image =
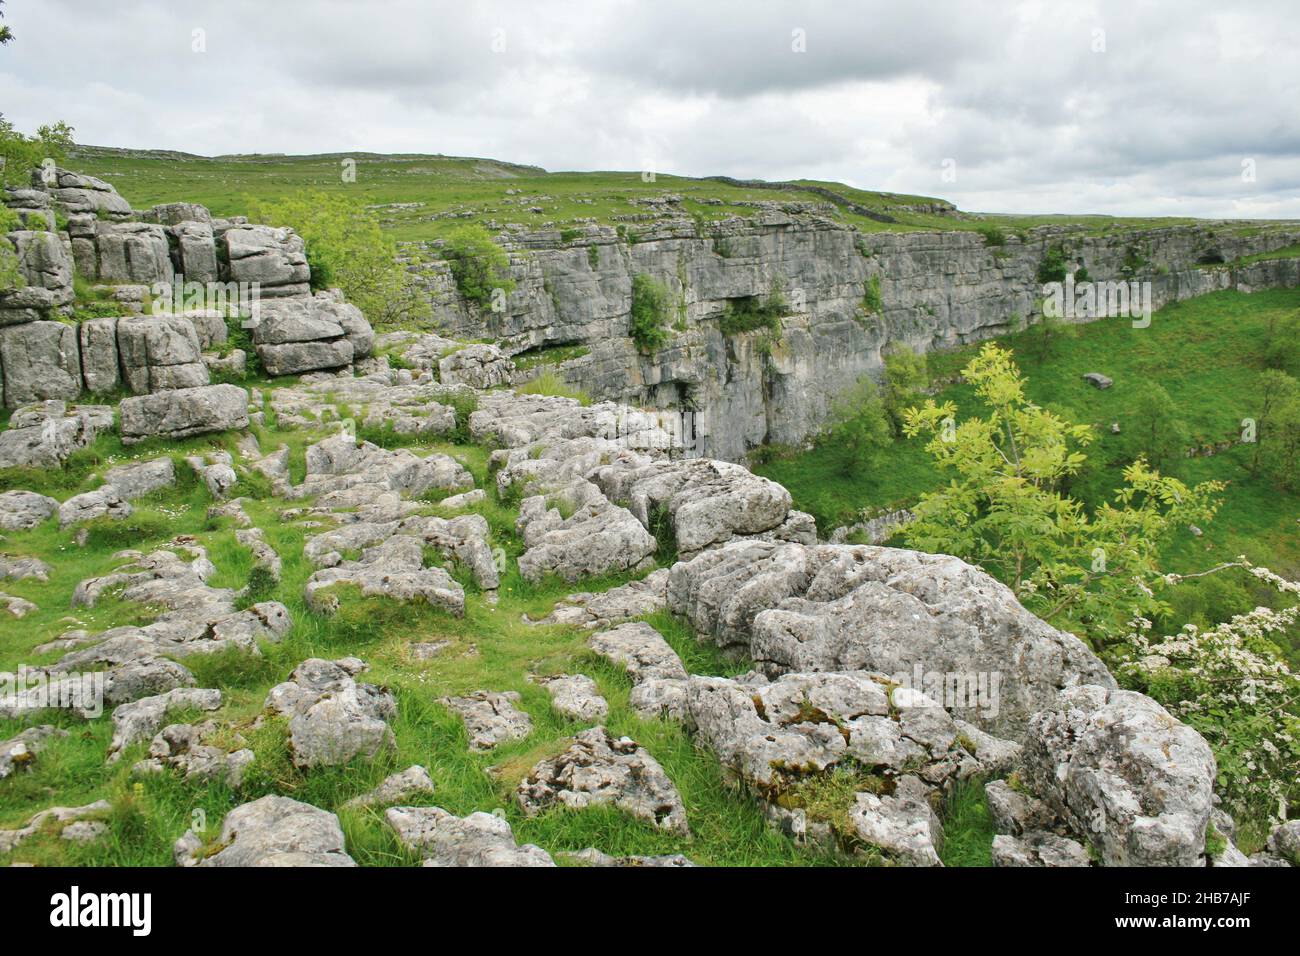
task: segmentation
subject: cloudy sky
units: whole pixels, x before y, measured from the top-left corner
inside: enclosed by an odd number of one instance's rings
[[[17,40],[0,50],[0,111],[22,130],[59,117],[75,126],[77,141],[102,145],[168,148],[210,155],[239,152],[429,152],[490,157],[558,169],[642,169],[698,175],[838,180],[865,188],[940,195],[969,210],[1300,218],[1300,19],[1294,0],[1224,3],[1220,0],[1021,2],[975,0],[787,2],[760,0],[522,0],[515,2],[416,0],[6,0],[2,10]]]

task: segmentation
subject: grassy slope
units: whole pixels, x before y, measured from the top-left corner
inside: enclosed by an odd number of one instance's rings
[[[1293,313],[1300,307],[1300,290],[1271,290],[1248,295],[1228,290],[1166,307],[1154,314],[1150,328],[1135,330],[1127,320],[1103,320],[1079,327],[1077,337],[1063,342],[1051,358],[1037,364],[1023,334],[1002,340],[1017,352],[1032,400],[1064,411],[1076,420],[1097,425],[1098,438],[1089,451],[1096,467],[1075,492],[1093,502],[1121,482],[1120,470],[1133,456],[1131,441],[1123,431],[1134,387],[1142,381],[1156,381],[1170,393],[1195,443],[1219,441],[1238,435],[1242,418],[1256,416],[1255,381],[1261,367],[1265,332],[1270,318]],[[1247,472],[1251,447],[1240,445],[1222,454],[1182,461],[1175,472],[1186,481],[1221,480],[1229,483],[1220,512],[1201,537],[1181,535],[1168,557],[1171,570],[1196,570],[1242,553],[1292,578],[1300,574],[1300,499]],[[825,526],[848,522],[859,509],[905,504],[941,481],[919,441],[904,441],[891,450],[888,469],[861,475],[839,447],[827,446],[760,466],[754,470],[788,486],[799,508],[812,511]],[[931,375],[943,379],[957,372],[979,347],[974,346],[930,356]],[[971,388],[963,383],[944,388],[935,399],[956,401],[961,416],[980,412]],[[1112,388],[1100,392],[1082,380],[1083,373],[1097,370],[1115,379]],[[1120,422],[1121,435],[1110,434],[1110,423]]]
[[[87,722],[53,711],[27,721],[0,720],[0,741],[32,723],[53,722],[72,731],[40,754],[33,769],[0,782],[0,827],[18,826],[40,808],[109,799],[111,838],[87,848],[70,845],[51,832],[25,844],[6,859],[47,864],[166,865],[171,846],[201,809],[213,829],[230,807],[268,792],[283,793],[333,811],[395,771],[417,762],[430,768],[438,791],[429,801],[457,813],[504,808],[520,839],[557,851],[595,845],[611,853],[686,853],[702,864],[803,865],[844,861],[797,849],[768,826],[754,801],[725,783],[715,757],[696,748],[675,722],[639,720],[628,707],[628,676],[585,650],[586,631],[523,624],[521,615],[541,616],[574,586],[554,581],[529,586],[512,567],[521,546],[513,531],[516,509],[493,500],[479,507],[513,561],[494,607],[471,588],[463,620],[426,607],[350,597],[332,619],[308,612],[301,597],[310,570],[301,553],[306,529],[278,517],[282,502],[269,498],[265,487],[246,478],[238,491],[253,498],[246,508],[285,560],[283,582],[268,596],[289,606],[295,625],[288,636],[257,659],[238,654],[186,660],[201,685],[224,689],[226,704],[216,715],[173,715],[173,722],[214,717],[239,727],[258,757],[239,796],[219,787],[184,783],[171,772],[138,780],[129,771],[148,743],[137,744],[113,767],[103,764],[112,730],[109,718]],[[36,602],[41,610],[20,623],[0,620],[0,671],[56,659],[59,654],[34,655],[31,649],[73,627],[102,628],[153,620],[151,609],[106,598],[99,608],[71,610],[71,592],[82,578],[106,573],[122,562],[112,555],[121,548],[155,549],[177,534],[196,535],[219,570],[214,586],[240,587],[247,579],[251,557],[235,543],[233,525],[207,519],[208,493],[184,468],[178,485],[137,503],[136,513],[125,523],[97,525],[84,548],[54,522],[5,536],[3,553],[41,555],[54,566],[50,582],[5,582],[4,590]],[[513,786],[539,758],[558,752],[580,727],[553,714],[546,691],[526,678],[528,673],[587,672],[610,702],[609,728],[637,739],[663,764],[683,795],[694,836],[690,841],[666,836],[613,810],[550,813],[528,820],[512,800]],[[365,679],[391,687],[399,701],[396,752],[372,761],[302,772],[291,767],[281,726],[251,729],[268,691],[306,657],[358,655],[372,665]],[[437,697],[483,688],[519,691],[536,727],[529,737],[485,755],[469,753],[461,720],[436,703]],[[192,439],[174,446],[125,450],[114,436],[103,436],[55,478],[20,471],[0,474],[0,488],[35,487],[63,499],[97,484],[96,472],[119,460],[231,446],[230,436]],[[412,863],[396,843],[378,811],[340,811],[350,851],[362,864]],[[694,673],[732,674],[744,665],[724,660],[669,616],[654,619]],[[474,446],[415,445],[417,452],[440,451],[454,455],[473,471],[479,486],[489,487],[485,450]],[[259,435],[265,449],[287,440],[295,454],[291,469],[301,475],[303,447],[317,435],[269,429]],[[448,638],[454,645],[427,663],[411,658],[408,643]],[[600,590],[627,578],[582,583],[582,589]]]
[[[365,204],[424,203],[417,209],[379,209],[378,214],[397,239],[436,239],[466,219],[480,222],[573,225],[590,218],[609,225],[619,217],[646,215],[652,210],[631,200],[679,194],[687,211],[706,220],[753,213],[752,207],[733,203],[759,200],[826,202],[823,198],[795,189],[752,189],[709,180],[659,174],[649,183],[637,172],[553,172],[485,160],[419,155],[356,155],[356,182],[342,182],[342,154],[310,156],[234,156],[211,158],[173,154],[128,153],[82,147],[67,161],[70,167],[108,180],[137,208],[173,201],[200,202],[222,217],[246,212],[245,197],[276,198],[300,189],[342,191],[359,196]],[[895,216],[897,223],[883,223],[841,208],[836,218],[861,230],[974,229],[986,224],[980,219],[915,212],[902,207],[934,201],[928,198],[866,191],[834,183],[815,183],[832,189],[851,202]],[[1101,216],[997,216],[994,221],[1007,231],[1047,224],[1075,224],[1089,233],[1122,227],[1169,225],[1190,220],[1115,219]],[[434,214],[449,214],[457,217],[430,219]]]

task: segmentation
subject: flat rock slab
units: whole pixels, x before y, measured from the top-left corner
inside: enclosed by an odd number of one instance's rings
[[[248,391],[230,383],[189,388],[183,388],[125,399],[119,405],[122,441],[126,444],[137,443],[151,437],[179,438],[231,429],[247,428],[248,424]]]
[[[584,675],[562,675],[546,678],[541,681],[552,698],[552,707],[560,714],[570,720],[588,722],[604,720],[608,712],[608,703],[600,694],[595,681]]]
[[[423,856],[425,866],[487,867],[552,867],[556,864],[547,852],[532,844],[518,845],[508,821],[493,814],[475,811],[462,819],[438,807],[395,807],[387,811],[386,820],[406,848]]]
[[[435,792],[435,785],[427,769],[418,765],[413,765],[405,770],[391,775],[372,791],[347,801],[344,806],[350,808],[360,808],[376,806],[388,806],[399,803],[404,803],[416,797],[430,795]]]
[[[594,727],[577,735],[572,745],[562,753],[537,764],[519,785],[516,795],[525,812],[531,816],[558,806],[576,810],[599,805],[612,805],[658,829],[684,836],[689,835],[686,811],[677,789],[660,764],[631,738],[613,736],[605,727]]]
[[[521,696],[516,692],[500,692],[478,691],[466,696],[441,698],[438,702],[462,716],[469,739],[469,750],[477,752],[485,752],[503,743],[527,737],[532,731],[531,716],[516,706]]]
[[[626,668],[634,683],[638,684],[649,679],[686,679],[687,673],[679,657],[658,631],[644,622],[633,622],[594,634],[588,641],[588,646],[598,654]]]

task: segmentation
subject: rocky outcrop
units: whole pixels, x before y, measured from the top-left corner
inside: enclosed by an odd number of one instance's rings
[[[380,750],[394,746],[394,736],[388,722],[396,717],[397,705],[394,695],[382,688],[353,680],[367,665],[353,657],[330,661],[313,658],[300,664],[287,681],[271,689],[264,705],[266,711],[288,721],[290,748],[294,765],[301,768],[344,765],[357,756],[373,758]]]
[[[214,219],[205,207],[190,203],[169,203],[138,213],[106,182],[60,169],[34,171],[30,189],[5,189],[5,204],[18,211],[25,227],[0,238],[12,247],[21,279],[15,287],[0,289],[0,379],[7,408],[43,399],[76,400],[83,391],[109,393],[122,384],[137,394],[209,385],[209,364],[226,370],[227,360],[202,352],[226,342],[228,316],[238,315],[251,333],[263,368],[272,376],[346,367],[370,354],[375,334],[361,312],[334,290],[312,294],[304,241],[290,229],[250,224],[241,218]],[[119,313],[85,318],[74,312],[74,274],[99,284],[99,295]]]
[[[552,867],[556,864],[547,852],[533,844],[517,845],[509,822],[502,817],[483,812],[476,812],[460,818],[438,807],[395,807],[387,811],[386,820],[403,846],[424,858],[423,866],[485,867]]]
[[[1087,683],[1115,686],[1105,666],[1073,635],[1056,630],[1024,609],[1007,588],[985,573],[953,557],[869,546],[827,545],[811,546],[769,541],[724,544],[672,568],[667,592],[670,609],[688,618],[700,636],[750,658],[771,677],[793,671],[872,670],[936,696],[957,715],[991,731],[1022,737],[1029,714],[1053,702],[1060,688]]]
[[[344,835],[335,814],[283,796],[269,795],[238,807],[227,814],[215,843],[215,852],[204,852],[209,849],[199,835],[190,830],[176,843],[173,852],[177,865],[184,867],[349,867],[357,865],[347,853]]]
[[[467,733],[469,750],[476,752],[485,752],[503,743],[521,739],[532,733],[532,720],[528,713],[518,708],[520,696],[517,692],[477,691],[469,695],[443,698],[438,702],[462,717]]]
[[[124,444],[133,444],[152,437],[174,439],[207,433],[248,427],[248,392],[232,383],[187,388],[124,399],[119,406],[121,436]]]
[[[560,754],[534,766],[517,788],[516,795],[525,812],[531,816],[557,806],[574,810],[608,804],[660,830],[683,836],[690,835],[685,808],[676,788],[659,763],[643,748],[628,737],[615,737],[606,728],[599,726],[579,733],[570,747]]]
[[[0,468],[14,467],[57,468],[75,451],[92,443],[99,434],[113,426],[113,409],[103,405],[69,406],[61,401],[51,400],[24,406],[14,411],[9,421],[8,428],[0,433]]]

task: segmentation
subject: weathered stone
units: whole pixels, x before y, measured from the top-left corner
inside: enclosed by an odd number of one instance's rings
[[[1103,865],[1198,865],[1203,852],[1216,772],[1215,760],[1208,745],[1193,729],[1177,721],[1153,700],[1135,692],[1086,685],[1064,689],[1050,708],[1036,713],[1029,719],[1022,778],[1031,791],[1067,821],[1072,831],[1097,849]]]
[[[617,857],[606,854],[595,848],[590,848],[561,855],[576,864],[589,867],[616,868],[672,868],[693,867],[697,865],[681,854],[658,856],[625,856]]]
[[[544,495],[526,498],[521,505],[517,526],[525,542],[526,550],[517,561],[524,579],[535,583],[550,573],[571,582],[587,576],[648,567],[658,543],[627,510],[612,503],[592,484],[580,480],[556,496],[555,507]],[[573,509],[566,518],[559,506]]]
[[[40,559],[32,557],[13,557],[5,555],[0,555],[0,580],[8,579],[15,581],[27,579],[33,579],[43,583],[47,582],[52,567]],[[4,507],[0,503],[0,510]]]
[[[50,399],[75,400],[81,392],[82,380],[80,352],[76,327],[59,322],[37,321],[0,329],[0,365],[3,369],[4,402],[7,407],[14,408],[33,402]]]
[[[478,811],[461,819],[438,807],[395,807],[386,811],[386,820],[406,849],[424,856],[424,866],[515,867],[548,867],[556,865],[548,853],[533,844],[517,845],[509,822],[502,817]]]
[[[562,675],[546,678],[542,681],[552,699],[552,707],[560,714],[570,720],[585,722],[600,721],[608,715],[608,703],[600,694],[595,681],[584,675]]]
[[[900,793],[890,796],[880,796],[867,792],[859,792],[855,798],[855,804],[848,815],[856,837],[911,866],[942,866],[938,851],[943,847],[943,827],[927,800],[917,795]]]
[[[389,691],[373,685],[357,683],[352,677],[366,666],[353,657],[333,662],[311,658],[296,668],[288,681],[273,688],[266,699],[265,708],[289,720],[289,741],[295,766],[302,767],[343,765],[358,755],[372,759],[380,750],[394,746],[394,735],[387,722],[396,717],[396,700]]]
[[[134,743],[153,736],[162,728],[169,713],[186,709],[195,709],[209,711],[217,710],[222,705],[222,692],[215,689],[178,688],[161,695],[144,698],[118,706],[112,713],[114,732],[106,762],[113,763],[120,759],[122,751]]]
[[[202,357],[200,340],[191,321],[181,316],[164,314],[121,318],[117,323],[118,350],[125,384],[135,395],[172,389],[197,387],[208,383],[208,373]]]
[[[593,651],[626,668],[635,684],[650,679],[685,679],[688,675],[677,654],[658,632],[648,624],[637,622],[623,625],[592,635],[587,644]]]
[[[230,383],[175,390],[125,399],[119,406],[123,443],[130,444],[155,436],[178,438],[248,426],[248,392]]]
[[[31,817],[23,827],[16,829],[0,829],[0,855],[11,852],[27,840],[41,833],[51,821],[63,825],[90,817],[107,815],[112,809],[107,800],[101,800],[84,806],[75,808],[55,807],[40,812]]]
[[[0,779],[7,777],[16,771],[29,769],[35,760],[36,756],[50,739],[68,737],[68,732],[48,724],[29,728],[19,733],[14,737],[0,743]]]
[[[606,628],[665,609],[667,600],[666,592],[669,573],[665,567],[655,571],[645,578],[598,593],[574,593],[560,600],[549,615],[533,624],[566,624],[584,628]]]
[[[59,509],[59,502],[55,499],[29,491],[15,490],[0,493],[0,529],[9,531],[30,529],[48,519]]]
[[[151,460],[117,466],[106,471],[103,476],[105,485],[112,486],[120,497],[129,500],[134,500],[175,484],[175,468],[173,460],[165,456]]]
[[[521,696],[516,692],[477,691],[467,696],[440,698],[439,703],[460,715],[464,721],[469,740],[468,744],[471,751],[480,752],[488,751],[502,743],[525,738],[532,732],[532,723],[530,715],[516,706]]]
[[[114,520],[120,520],[130,516],[133,510],[130,504],[120,496],[116,489],[109,484],[88,492],[74,496],[61,504],[58,510],[60,527],[64,527],[104,517]]]
[[[8,428],[0,434],[0,467],[58,468],[76,450],[91,444],[99,434],[113,425],[112,407],[99,405],[67,407],[63,401],[51,400],[18,408],[10,418]]]
[[[993,865],[1000,867],[1086,867],[1092,864],[1085,848],[1077,842],[1050,832],[1040,831],[1031,831],[1020,837],[1000,834],[994,837],[992,848]]]
[[[91,318],[81,323],[79,333],[82,380],[86,391],[103,395],[112,392],[120,385],[119,355],[117,343],[117,318]]]
[[[1112,386],[1113,380],[1105,375],[1095,372],[1089,372],[1082,376],[1084,380],[1099,390],[1104,390]]]
[[[281,796],[269,795],[236,808],[226,815],[216,846],[220,848],[217,852],[203,855],[203,841],[190,831],[178,841],[175,849],[176,863],[181,866],[218,867],[270,866],[281,867],[317,866],[350,867],[356,864],[346,853],[344,834],[335,815],[309,805]]]
[[[614,737],[606,728],[597,726],[578,734],[567,750],[534,766],[517,788],[517,798],[527,814],[534,815],[557,805],[576,810],[608,803],[658,829],[684,836],[690,835],[685,808],[675,787],[659,763],[643,748],[627,737]]]
[[[413,798],[430,795],[435,792],[435,785],[427,769],[417,765],[389,776],[374,790],[346,802],[344,806],[350,808],[360,808],[391,805],[406,802]]]
[[[256,760],[253,750],[243,747],[232,752],[211,743],[222,729],[212,720],[199,725],[175,724],[164,727],[152,740],[148,758],[135,764],[132,769],[135,774],[159,773],[166,769],[173,769],[180,773],[186,782],[219,783],[232,790],[238,790],[242,785],[244,772]],[[242,738],[236,736],[236,746],[243,743]]]
[[[510,383],[515,369],[514,363],[495,345],[474,344],[458,350],[438,360],[439,380],[444,384],[463,384],[478,389],[486,389]]]

